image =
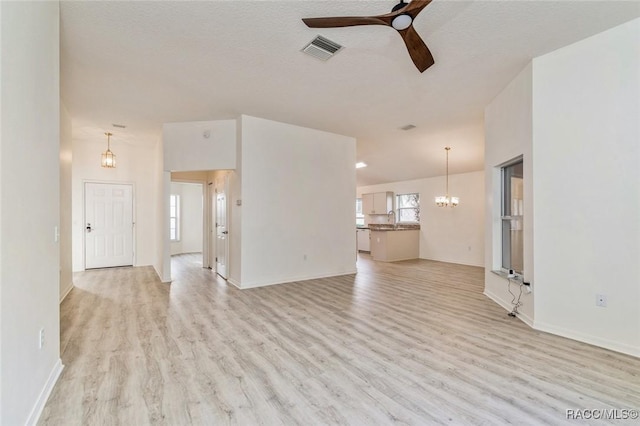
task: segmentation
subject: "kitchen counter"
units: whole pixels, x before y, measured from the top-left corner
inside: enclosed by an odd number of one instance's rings
[[[376,225],[370,224],[371,235],[370,240],[371,255],[373,260],[390,262],[395,261],[414,259],[419,258],[419,249],[420,229],[420,225]]]
[[[420,224],[369,224],[369,228],[373,231],[401,231],[416,230],[420,230]]]

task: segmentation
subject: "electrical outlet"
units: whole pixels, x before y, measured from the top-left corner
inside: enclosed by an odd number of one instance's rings
[[[596,297],[596,306],[602,307],[606,307],[607,305],[607,296],[603,294],[597,294]]]
[[[42,349],[44,345],[45,341],[45,332],[44,328],[41,328],[39,334],[39,349]]]

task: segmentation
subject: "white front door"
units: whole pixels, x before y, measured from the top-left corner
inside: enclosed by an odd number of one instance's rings
[[[85,183],[85,269],[133,265],[133,185],[126,184]]]
[[[227,279],[227,237],[228,233],[227,228],[226,212],[227,208],[226,199],[226,194],[223,192],[216,194],[216,272],[223,278]]]

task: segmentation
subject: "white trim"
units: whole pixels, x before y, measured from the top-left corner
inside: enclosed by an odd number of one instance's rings
[[[493,293],[486,290],[482,293],[486,296],[502,307],[508,312],[511,312],[513,309],[513,305],[507,301],[504,300]],[[533,319],[527,315],[523,313],[518,313],[517,318],[519,319],[531,328],[535,328]]]
[[[585,343],[593,345],[614,351],[640,358],[640,348],[636,346],[625,344],[591,335],[577,332],[550,324],[536,321],[533,327],[534,329]]]
[[[239,288],[243,289],[247,289],[267,286],[290,283],[301,281],[303,281],[341,276],[348,275],[352,275],[357,273],[357,269],[355,267],[354,269],[347,271],[318,275],[308,275],[293,277],[271,282],[269,281],[264,282],[256,281],[248,283],[244,283],[240,286],[237,285],[236,282],[232,282],[232,284]]]
[[[426,258],[428,257],[419,257],[419,259],[426,260],[434,261],[453,264],[455,265],[459,265],[477,267],[484,268],[485,266],[483,262],[479,263],[464,263],[457,259],[433,258],[435,257]]]
[[[74,287],[74,286],[73,282],[71,282],[68,288],[65,293],[64,293],[60,299],[60,302],[61,304],[68,295]]]
[[[231,278],[228,278],[227,281],[229,283],[236,287],[236,288],[241,289],[242,289],[240,283]]]
[[[25,424],[29,426],[37,424],[47,401],[64,367],[64,366],[59,358],[53,368],[31,411]]]

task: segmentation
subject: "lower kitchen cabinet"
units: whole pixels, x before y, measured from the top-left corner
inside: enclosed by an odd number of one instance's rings
[[[357,247],[358,251],[364,251],[369,252],[370,250],[370,230],[368,229],[357,229]]]

